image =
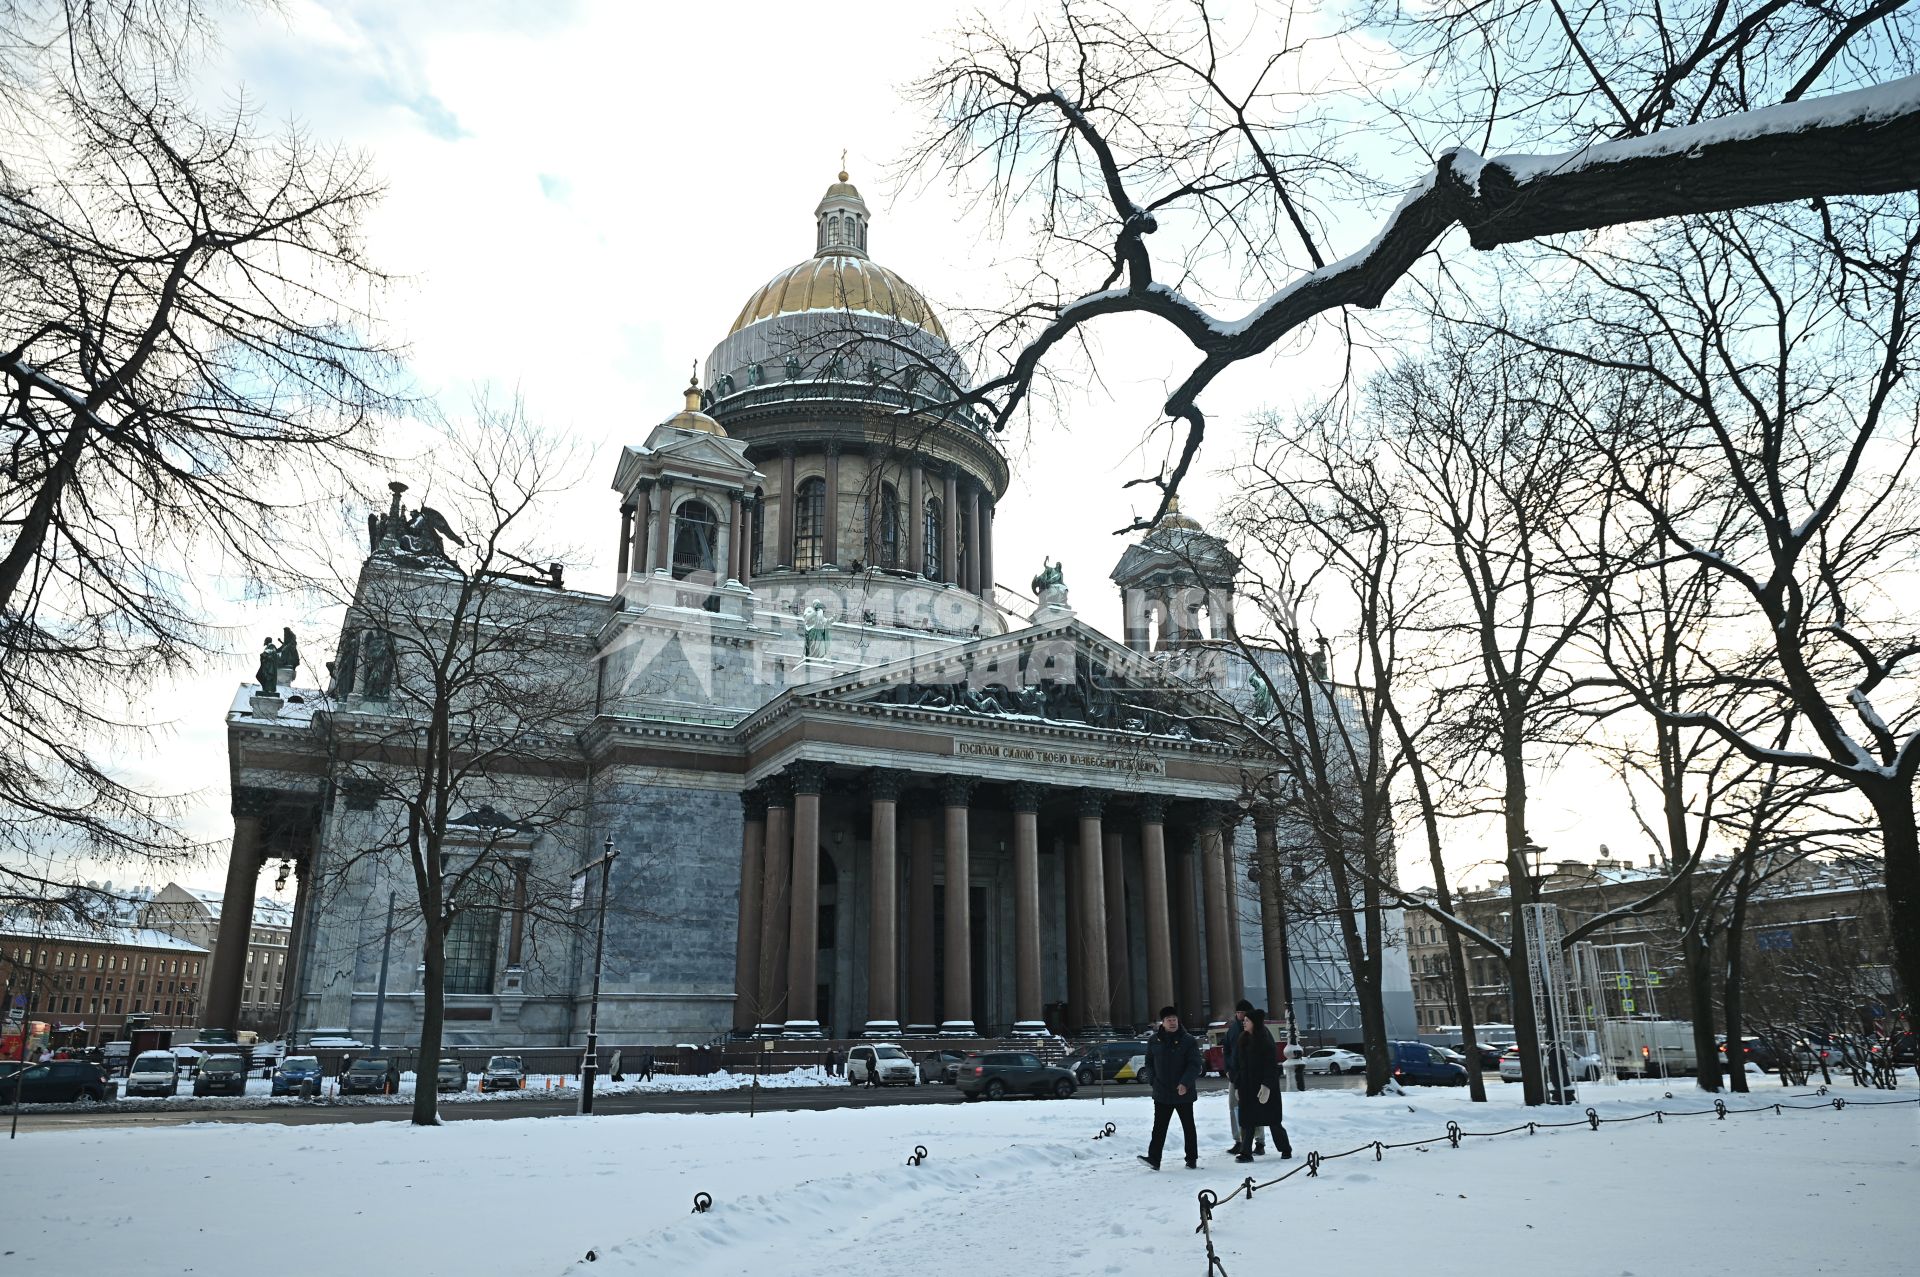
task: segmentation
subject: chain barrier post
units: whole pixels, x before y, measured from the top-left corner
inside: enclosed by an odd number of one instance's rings
[[[1462,1133],[1459,1124],[1454,1121],[1449,1121],[1447,1125],[1447,1138],[1452,1148],[1456,1149],[1460,1147]]]
[[[702,1191],[696,1193],[693,1199],[692,1213],[707,1213],[713,1205],[713,1197],[708,1193]]]
[[[1590,1129],[1594,1131],[1598,1131],[1600,1124],[1600,1119],[1595,1108],[1589,1106],[1585,1111],[1585,1115],[1590,1125]]]

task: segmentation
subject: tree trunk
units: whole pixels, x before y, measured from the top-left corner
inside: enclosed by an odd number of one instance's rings
[[[1503,747],[1505,770],[1504,830],[1507,842],[1511,936],[1508,964],[1512,1001],[1511,1013],[1522,1069],[1523,1101],[1528,1106],[1542,1105],[1546,1099],[1538,1027],[1534,1013],[1529,948],[1530,939],[1523,908],[1533,902],[1533,886],[1524,850],[1530,841],[1526,827],[1527,793],[1520,739],[1510,739]]]
[[[430,909],[423,930],[423,1011],[417,1060],[415,1092],[411,1121],[413,1125],[436,1126],[440,1124],[437,1112],[437,1067],[442,1047],[444,1015],[444,926],[437,916],[438,909]]]
[[[1920,997],[1920,832],[1917,828],[1911,780],[1889,779],[1862,786],[1879,819],[1883,842],[1883,875],[1888,904],[1888,925],[1894,953],[1895,1003],[1910,1006]]]
[[[1723,997],[1726,1039],[1735,1044],[1742,1040],[1744,1027],[1744,935],[1746,911],[1753,875],[1754,865],[1751,846],[1738,881],[1729,915],[1726,936],[1726,972]],[[1749,1093],[1744,1067],[1729,1070],[1728,1082],[1732,1091],[1742,1094]]]

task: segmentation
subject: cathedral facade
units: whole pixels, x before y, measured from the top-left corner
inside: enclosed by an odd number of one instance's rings
[[[1289,928],[1263,893],[1277,891],[1275,816],[1252,797],[1270,768],[1232,727],[1258,681],[1231,635],[1234,563],[1223,545],[1177,511],[1125,553],[1113,575],[1128,609],[1119,642],[1077,618],[1059,568],[1044,564],[1028,600],[996,586],[995,514],[1010,482],[1006,458],[981,418],[947,406],[967,373],[925,297],[869,256],[870,212],[844,172],[815,207],[815,253],[753,293],[675,413],[617,458],[607,516],[619,525],[616,575],[608,594],[564,587],[558,568],[507,583],[547,619],[549,661],[583,691],[582,708],[536,766],[503,764],[455,804],[444,858],[488,854],[503,868],[446,931],[446,1039],[450,1045],[553,1046],[582,1040],[593,975],[599,872],[575,875],[611,848],[598,1026],[606,1042],[706,1042],[722,1035],[1020,1035],[1137,1026],[1171,1002],[1194,1024],[1221,1020],[1240,996],[1321,1021],[1340,1039],[1338,982],[1310,1009],[1329,942],[1324,922]],[[424,1002],[411,869],[367,852],[396,819],[366,762],[342,746],[392,722],[406,675],[372,600],[383,591],[439,589],[443,525],[403,511],[398,495],[371,530],[369,556],[324,690],[241,688],[228,715],[235,826],[222,927],[242,928],[263,866],[282,860],[297,879],[288,1028],[304,1040],[318,1035],[412,1041]],[[205,998],[205,1024],[231,1024],[239,982],[216,964]],[[1389,1007],[1412,1028],[1403,964]]]

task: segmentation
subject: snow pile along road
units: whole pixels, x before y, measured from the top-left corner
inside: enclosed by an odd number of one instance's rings
[[[259,1266],[262,1210],[272,1211],[271,1249],[282,1254],[374,1254],[382,1267],[425,1274],[813,1274],[922,1270],[1139,1275],[1207,1271],[1195,1196],[1288,1169],[1272,1155],[1249,1168],[1228,1159],[1224,1097],[1201,1102],[1202,1170],[1180,1169],[1177,1138],[1159,1174],[1135,1161],[1148,1136],[1150,1101],[1135,1094],[1112,1100],[886,1107],[800,1113],[572,1117],[444,1125],[226,1126],[35,1132],[19,1140],[0,1173],[7,1270],[251,1275]],[[1581,1116],[1582,1108],[1526,1111],[1511,1087],[1476,1107],[1456,1092],[1376,1099],[1332,1090],[1288,1096],[1289,1125],[1299,1154],[1425,1138],[1424,1145],[1347,1158],[1217,1209],[1212,1236],[1231,1277],[1275,1271],[1482,1271],[1485,1266],[1560,1274],[1780,1271],[1905,1272],[1920,1242],[1910,1195],[1920,1163],[1920,1105],[1865,1106],[1914,1096],[1910,1074],[1899,1093],[1838,1090],[1854,1103],[1845,1110],[1770,1111],[1804,1093],[1770,1088],[1727,1105],[1766,1111],[1553,1130],[1447,1145],[1449,1120],[1471,1131]],[[1601,1117],[1713,1107],[1697,1093],[1631,1085],[1592,1089]],[[691,1213],[696,1192],[713,1194],[711,1212]],[[929,1149],[923,1166],[905,1164],[916,1143]],[[1092,1138],[1110,1120],[1114,1138]]]

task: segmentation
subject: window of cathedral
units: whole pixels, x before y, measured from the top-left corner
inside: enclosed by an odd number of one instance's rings
[[[697,572],[714,573],[717,563],[718,515],[704,501],[693,499],[685,502],[675,511],[674,522],[672,574],[675,579],[683,579]]]
[[[883,482],[880,487],[880,500],[879,521],[875,536],[877,561],[882,567],[899,568],[901,561],[901,529],[904,513],[896,488],[891,484]]]
[[[813,477],[799,483],[795,496],[794,523],[794,570],[805,571],[819,568],[824,560],[826,516],[824,479]]]
[[[456,915],[445,936],[445,958],[444,989],[448,994],[489,994],[493,992],[494,958],[498,943],[499,914],[495,911],[477,908],[464,910]]]
[[[759,577],[764,571],[765,527],[765,502],[755,497],[752,503],[749,574]]]
[[[923,531],[924,554],[921,569],[922,574],[931,579],[938,579],[941,575],[941,551],[942,503],[939,497],[930,497],[925,500]]]

